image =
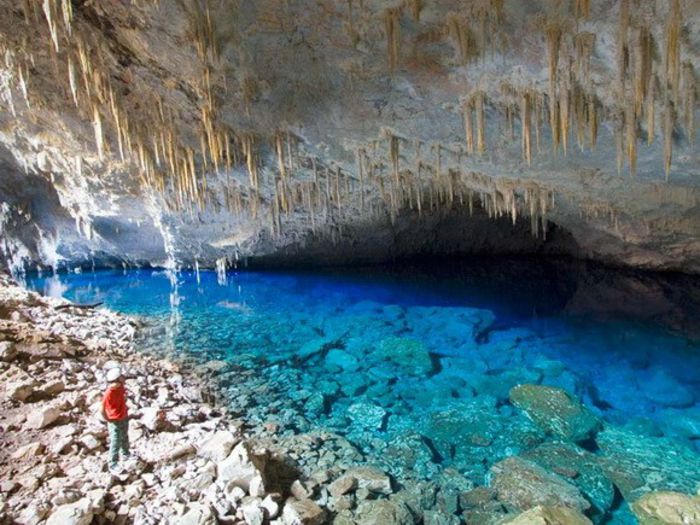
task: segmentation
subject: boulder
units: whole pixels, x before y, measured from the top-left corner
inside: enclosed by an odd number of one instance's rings
[[[357,488],[366,489],[370,492],[387,495],[392,493],[391,480],[384,472],[372,467],[356,467],[348,470],[344,476],[355,478],[357,482]]]
[[[488,484],[496,493],[499,501],[511,510],[524,511],[538,505],[551,506],[564,506],[580,511],[586,511],[591,505],[583,496],[577,487],[555,474],[549,472],[535,463],[519,457],[512,457],[495,464],[490,470],[488,476]]]
[[[515,517],[504,522],[503,525],[592,525],[592,522],[585,516],[579,512],[567,507],[537,506],[522,513]]]
[[[343,350],[337,349],[332,349],[327,353],[325,360],[326,367],[332,370],[341,369],[339,370],[356,371],[359,367],[359,362],[357,358],[351,354]]]
[[[381,341],[381,342],[373,357],[382,360],[386,361],[399,368],[402,373],[423,377],[429,374],[435,369],[430,354],[421,341],[409,338],[391,337]]]
[[[11,457],[14,459],[25,459],[38,456],[42,454],[45,448],[43,444],[39,442],[33,442],[22,446],[13,453]]]
[[[267,455],[261,454],[255,454],[252,446],[249,442],[243,441],[234,447],[228,457],[217,464],[217,481],[226,483],[231,482],[232,485],[237,486],[248,492],[250,488],[251,481],[258,475],[265,482],[265,470],[267,462]]]
[[[664,437],[654,437],[637,434],[620,428],[610,426],[598,434],[596,441],[601,451],[600,463],[606,475],[616,486],[628,502],[633,502],[648,492],[659,491],[669,491],[693,494],[700,486],[700,455],[685,443]]]
[[[225,430],[216,432],[201,445],[198,450],[198,455],[207,459],[217,462],[223,461],[230,454],[232,447],[240,440],[232,432]]]
[[[577,487],[581,492],[593,505],[596,516],[601,517],[605,515],[612,505],[614,497],[614,488],[612,483],[605,475],[598,457],[571,443],[546,443],[522,455],[525,459],[533,461],[547,470],[558,474]]]
[[[217,521],[212,510],[209,506],[198,503],[189,504],[186,512],[175,521],[179,525],[215,525]]]
[[[348,416],[352,421],[354,425],[366,430],[381,430],[384,426],[387,414],[385,410],[380,406],[370,403],[354,403],[348,408],[347,413]]]
[[[345,475],[340,477],[333,482],[328,486],[328,491],[333,497],[338,498],[354,490],[357,486],[357,479],[352,476]]]
[[[510,392],[510,401],[517,407],[524,411],[531,420],[546,432],[556,437],[566,440],[576,442],[586,440],[594,435],[600,424],[599,419],[578,401],[574,399],[563,389],[541,385],[523,384],[512,388]]]
[[[46,522],[46,525],[88,525],[92,522],[93,514],[92,504],[88,498],[83,498],[73,503],[65,504],[60,506],[51,514]]]
[[[691,497],[685,494],[674,492],[650,492],[637,500],[630,506],[633,512],[639,520],[640,525],[683,525],[700,524],[700,496]]]
[[[161,407],[155,406],[147,407],[142,409],[140,421],[145,427],[154,432],[165,432],[174,430],[174,426],[167,418],[166,412]]]
[[[414,519],[408,508],[402,503],[389,500],[367,500],[360,503],[355,513],[355,517],[356,523],[360,523],[364,525],[405,525],[414,523]]]
[[[320,525],[326,522],[326,511],[311,500],[297,500],[289,499],[286,503],[283,509],[282,516],[282,522],[286,525]]]
[[[26,426],[31,429],[41,429],[47,427],[56,421],[61,416],[61,412],[59,408],[51,405],[46,405],[35,408],[27,417],[26,422]]]
[[[6,396],[11,399],[23,402],[27,401],[36,391],[36,382],[26,374],[22,379],[10,381],[5,385]]]
[[[10,362],[15,358],[17,354],[16,347],[14,343],[10,341],[0,341],[0,361]]]

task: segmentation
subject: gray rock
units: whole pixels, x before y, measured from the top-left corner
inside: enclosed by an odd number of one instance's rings
[[[352,476],[344,475],[337,479],[328,486],[328,490],[332,496],[337,498],[350,492],[354,490],[357,486],[357,479]]]
[[[45,405],[34,409],[27,417],[26,426],[31,429],[41,429],[47,427],[56,421],[61,415],[61,410],[55,406]]]
[[[240,439],[235,436],[231,431],[223,430],[215,433],[204,442],[199,448],[197,452],[199,456],[217,462],[223,461],[230,453],[233,447]]]
[[[563,506],[584,512],[592,505],[585,499],[576,486],[566,481],[561,477],[547,471],[535,463],[518,457],[511,457],[496,464],[490,469],[488,477],[488,484],[496,492],[499,501],[506,505],[510,509],[518,511],[524,511],[538,505],[557,506]]]
[[[320,525],[326,522],[326,511],[311,500],[295,500],[289,499],[285,504],[282,514],[282,522],[286,525]]]
[[[179,525],[215,525],[217,522],[214,514],[211,508],[207,505],[196,503],[189,504],[186,512],[182,516],[178,518],[177,523]]]
[[[46,525],[89,525],[92,521],[94,515],[91,502],[88,498],[83,498],[73,503],[61,505],[51,514],[47,520]]]
[[[514,387],[510,392],[510,399],[513,404],[525,412],[528,417],[545,431],[559,438],[576,442],[584,440],[593,436],[599,427],[600,423],[597,417],[579,402],[573,398],[563,389],[541,385],[525,384]]]
[[[372,467],[354,467],[345,472],[345,476],[355,478],[359,489],[365,489],[371,492],[375,493],[388,495],[392,493],[391,479],[384,472]]]
[[[15,344],[10,341],[0,341],[0,361],[10,362],[14,359],[17,353]]]
[[[353,424],[367,430],[381,430],[384,426],[386,419],[386,411],[381,407],[377,405],[369,403],[355,403],[350,406],[347,411],[348,417],[352,420]]]
[[[367,500],[360,503],[355,513],[356,522],[365,525],[405,525],[414,523],[414,519],[408,508],[402,503],[389,500]]]
[[[226,483],[230,482],[247,492],[250,488],[250,484],[254,477],[258,476],[265,482],[265,469],[267,462],[267,456],[263,454],[255,454],[252,446],[249,442],[243,441],[234,447],[229,456],[217,465],[217,481]]]

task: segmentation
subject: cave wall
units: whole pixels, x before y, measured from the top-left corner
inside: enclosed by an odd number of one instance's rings
[[[694,67],[700,54],[699,0],[535,0],[334,1],[260,0],[22,1],[0,0],[5,14],[0,21],[0,88],[1,200],[3,207],[3,260],[10,265],[140,264],[213,266],[216,260],[246,258],[272,264],[384,260],[415,253],[561,252],[621,265],[700,272],[700,185],[698,148],[694,141],[697,102]],[[557,234],[543,242],[545,227]]]

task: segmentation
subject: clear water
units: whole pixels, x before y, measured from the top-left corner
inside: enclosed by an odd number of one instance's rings
[[[30,278],[27,286],[48,294],[60,294],[81,304],[102,301],[113,310],[145,317],[156,327],[142,344],[146,347],[195,355],[205,360],[225,360],[253,373],[241,373],[233,383],[224,384],[231,408],[253,423],[278,422],[286,433],[325,429],[345,436],[365,454],[366,460],[388,469],[398,480],[437,478],[444,467],[452,466],[479,485],[491,465],[508,455],[522,453],[540,439],[532,423],[508,402],[508,390],[518,383],[538,383],[565,388],[605,421],[642,437],[664,436],[693,453],[700,453],[700,281],[689,277],[637,275],[560,262],[483,260],[316,272],[230,272],[224,284],[213,271],[179,273],[175,300],[169,277],[161,270],[113,271]],[[633,522],[623,506],[606,516],[609,523]],[[454,429],[469,431],[455,438]]]

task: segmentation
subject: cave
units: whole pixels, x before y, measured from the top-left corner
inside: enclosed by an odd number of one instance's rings
[[[696,144],[697,68],[700,56],[700,3],[690,0],[0,0],[0,372],[4,393],[0,399],[0,524],[128,523],[345,524],[606,525],[700,523],[700,150]]]

